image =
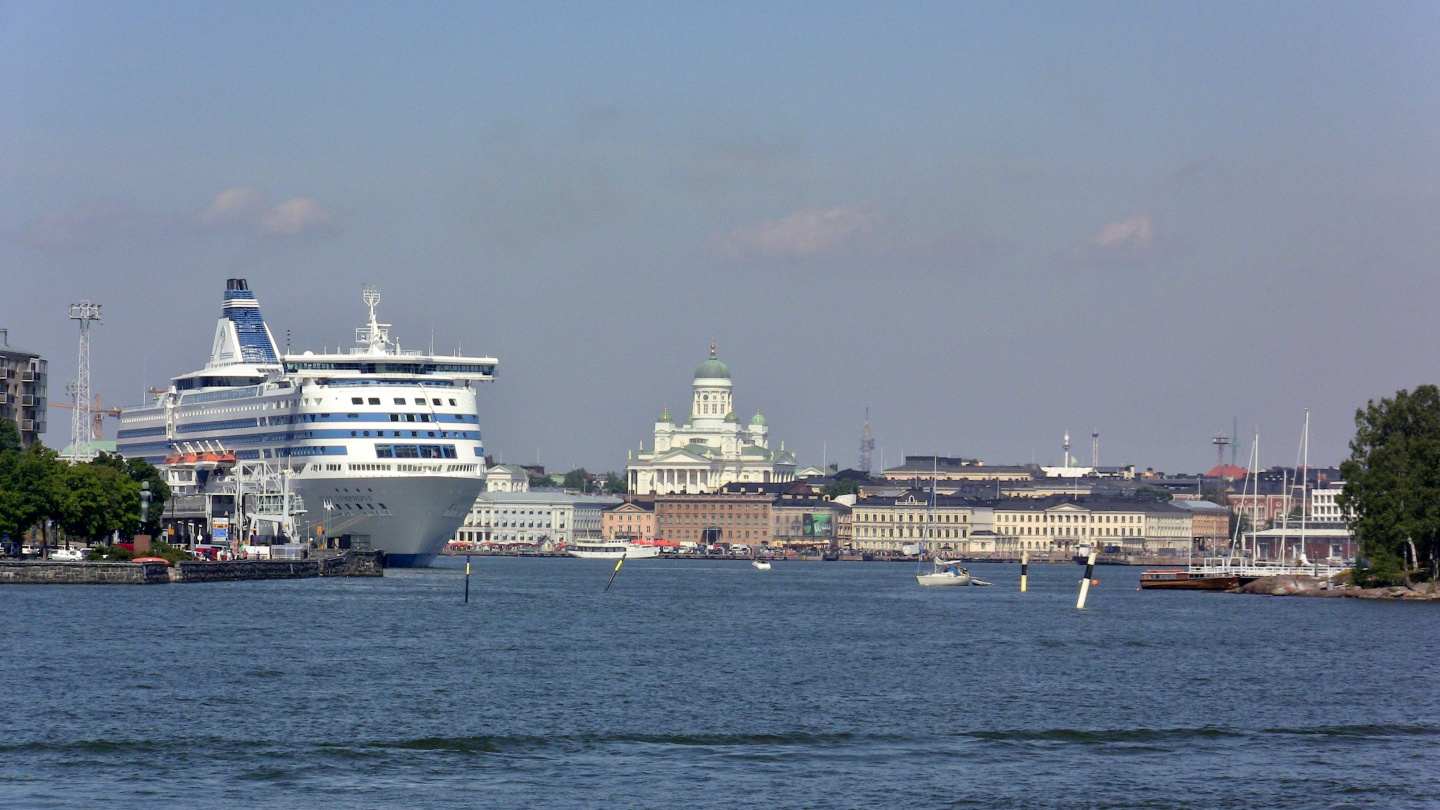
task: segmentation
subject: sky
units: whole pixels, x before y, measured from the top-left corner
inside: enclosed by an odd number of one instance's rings
[[[93,388],[107,405],[138,405],[145,390],[204,364],[227,277],[248,277],[274,334],[297,351],[350,345],[365,316],[360,286],[380,287],[380,314],[404,346],[498,356],[498,378],[480,391],[486,449],[506,461],[616,471],[650,434],[662,407],[688,408],[690,378],[713,342],[732,370],[739,416],[760,410],[801,464],[855,466],[867,407],[877,444],[875,465],[930,452],[1002,463],[1059,463],[1066,431],[1088,464],[1091,431],[1100,432],[1100,462],[1196,473],[1216,463],[1211,437],[1238,422],[1244,457],[1257,430],[1263,465],[1294,463],[1308,407],[1312,464],[1339,464],[1365,402],[1436,380],[1440,267],[1440,8],[1436,3],[352,3],[0,3],[0,322],[13,344],[49,357],[54,401],[75,376],[77,331],[66,305],[84,299],[104,305],[93,339]],[[68,412],[52,410],[47,444],[68,442]]]

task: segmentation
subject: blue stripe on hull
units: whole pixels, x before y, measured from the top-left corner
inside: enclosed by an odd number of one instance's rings
[[[387,553],[384,558],[384,566],[388,568],[424,568],[429,567],[438,555],[432,554],[391,554]]]

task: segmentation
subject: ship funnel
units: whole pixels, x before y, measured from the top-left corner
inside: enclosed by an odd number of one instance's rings
[[[249,290],[247,279],[241,278],[232,278],[227,280],[226,291]]]

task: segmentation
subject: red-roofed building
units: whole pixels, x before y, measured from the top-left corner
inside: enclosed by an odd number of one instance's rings
[[[1222,464],[1215,467],[1204,475],[1208,478],[1218,478],[1226,480],[1235,481],[1243,480],[1247,475],[1248,471],[1244,468],[1233,465],[1226,464]]]

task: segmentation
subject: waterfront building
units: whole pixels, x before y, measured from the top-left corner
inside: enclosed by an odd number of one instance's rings
[[[475,499],[474,504],[453,539],[465,543],[535,546],[546,550],[572,545],[578,540],[600,539],[602,532],[604,512],[620,503],[620,499],[612,496],[576,495],[553,491],[526,491],[522,492],[483,492]]]
[[[695,494],[670,494],[658,496],[654,499],[656,538],[688,544],[742,543],[748,545],[765,545],[771,542],[771,508],[774,498],[771,494],[714,492]]]
[[[1326,522],[1344,522],[1353,515],[1344,512],[1338,504],[1337,498],[1343,491],[1344,481],[1338,481],[1325,487],[1310,490],[1310,515],[1315,521]]]
[[[743,426],[733,406],[731,373],[727,365],[716,358],[713,344],[709,358],[698,367],[693,377],[691,414],[678,426],[666,406],[655,424],[652,446],[630,452],[627,471],[629,493],[638,495],[711,493],[732,482],[777,483],[795,480],[795,457],[781,446],[772,450],[768,424],[758,410]]]
[[[1166,503],[1144,499],[1040,499],[1012,498],[995,504],[992,513],[999,551],[1073,554],[1079,545],[1114,547],[1125,553],[1187,555],[1192,533],[1192,512]]]
[[[14,423],[19,433],[22,446],[27,448],[39,440],[39,435],[47,430],[48,363],[39,355],[10,345],[8,341],[8,329],[0,329],[0,417]]]
[[[917,490],[895,497],[870,497],[857,500],[852,510],[852,548],[868,551],[902,552],[906,546],[916,546],[926,535],[928,525],[930,546],[943,552],[968,553],[976,500],[936,494],[933,511],[930,505],[931,494]]]
[[[1226,507],[1205,500],[1183,500],[1177,499],[1171,501],[1172,505],[1190,512],[1192,521],[1191,531],[1195,549],[1199,551],[1219,548],[1227,544],[1230,538],[1230,510]]]
[[[485,471],[485,492],[529,492],[529,471],[517,465],[502,465],[492,466]]]
[[[650,541],[655,540],[655,508],[653,502],[643,501],[630,501],[606,510],[602,516],[602,536],[606,539],[620,539]]]
[[[853,513],[851,507],[822,496],[813,495],[784,497],[776,500],[771,507],[771,544],[793,548],[812,548],[827,549],[844,547],[850,540]]]

